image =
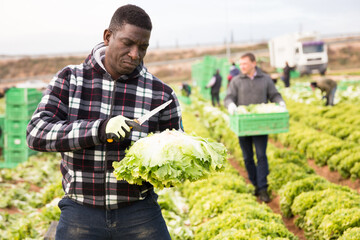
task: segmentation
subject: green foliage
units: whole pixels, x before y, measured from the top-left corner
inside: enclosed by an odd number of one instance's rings
[[[324,232],[332,228],[331,224],[326,225],[326,223],[321,225],[326,216],[331,215],[333,212],[338,211],[349,212],[344,210],[346,209],[355,208],[359,208],[359,204],[360,198],[358,197],[350,197],[346,193],[344,194],[332,195],[327,197],[323,199],[319,202],[312,208],[307,211],[304,220],[304,229],[306,236],[310,239],[317,239],[322,237]],[[355,227],[351,223],[349,227]],[[346,226],[346,221],[344,221],[344,226]],[[355,216],[359,217],[358,212]],[[327,220],[325,221],[329,221],[328,217]]]
[[[337,239],[339,240],[356,240],[360,239],[360,227],[355,227],[353,228],[349,228],[343,233],[344,234]]]
[[[189,211],[186,199],[182,197],[180,192],[175,188],[168,188],[156,192],[159,195],[158,202],[161,208],[162,214],[164,218],[172,240],[189,240],[193,239],[193,231],[188,218]]]
[[[360,206],[356,207],[347,209],[338,209],[334,211],[334,212],[330,214],[325,216],[319,227],[319,233],[320,239],[328,240],[329,239],[335,239],[341,236],[346,229],[356,227],[360,227]]]
[[[308,177],[309,173],[303,168],[293,163],[284,163],[282,164],[276,164],[272,165],[268,178],[269,190],[273,190],[277,191],[283,186],[289,182],[295,181],[301,179]]]
[[[290,239],[298,239],[293,234],[288,231],[284,225],[279,223],[275,220],[276,221],[264,221],[260,219],[252,218],[253,214],[245,211],[246,212],[240,212],[236,214],[232,213],[224,213],[204,223],[196,230],[195,239],[196,240],[217,239],[221,239],[222,235],[221,233],[228,235],[229,233],[224,233],[222,232],[228,231],[240,235],[240,239],[246,239],[242,236],[248,236],[248,239],[265,239],[269,238],[271,239],[280,237]],[[234,239],[229,237],[224,239]]]
[[[352,167],[350,171],[351,175],[351,179],[353,180],[360,179],[360,162],[358,162],[354,164],[353,169]]]
[[[307,213],[307,211],[315,206],[321,201],[326,198],[340,196],[346,199],[356,198],[357,194],[354,192],[347,190],[330,188],[325,190],[324,190],[304,192],[299,195],[295,198],[291,207],[291,210],[294,215],[297,216],[295,222],[298,227],[303,228],[305,227],[305,223],[304,219]]]

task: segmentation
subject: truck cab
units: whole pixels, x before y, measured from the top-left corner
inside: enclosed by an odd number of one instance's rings
[[[327,53],[327,48],[326,44],[322,41],[306,41],[302,42],[297,42],[295,50],[295,56],[294,56],[296,64],[297,69],[301,75],[315,73],[313,72],[318,72],[322,75],[324,75],[326,71],[327,67],[328,58]]]
[[[283,69],[287,61],[290,66],[295,66],[297,71],[302,75],[309,74],[317,72],[324,75],[326,71],[328,61],[327,48],[326,44],[322,41],[317,33],[292,33],[272,38],[268,43],[270,59],[270,65],[276,68],[279,73]]]

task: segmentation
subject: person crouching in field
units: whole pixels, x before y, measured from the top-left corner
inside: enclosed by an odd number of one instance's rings
[[[321,91],[323,95],[324,91],[326,94],[323,98],[326,98],[326,106],[330,105],[333,106],[334,104],[335,93],[337,89],[337,82],[331,79],[323,78],[309,84],[314,92],[315,88],[319,88]]]

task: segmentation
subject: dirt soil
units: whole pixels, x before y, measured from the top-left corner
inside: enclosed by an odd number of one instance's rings
[[[336,171],[330,171],[329,167],[327,166],[320,166],[316,165],[314,160],[310,159],[308,160],[309,166],[313,168],[317,174],[325,178],[329,181],[338,184],[338,185],[347,186],[355,190],[360,194],[360,181],[359,179],[353,180],[349,179],[345,179]]]
[[[297,227],[294,223],[294,217],[290,218],[288,218],[284,217],[281,213],[280,206],[280,197],[277,195],[273,194],[271,202],[267,204],[272,210],[273,212],[281,215],[284,223],[288,230],[291,232],[301,240],[306,240],[306,238],[303,230]],[[245,178],[246,182],[249,184],[251,183],[248,177],[247,173],[245,169],[239,165],[238,161],[234,159],[228,159],[229,163],[237,170],[241,176]]]

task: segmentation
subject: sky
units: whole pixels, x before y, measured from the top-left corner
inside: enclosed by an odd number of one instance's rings
[[[94,46],[102,41],[103,32],[107,28],[113,14],[118,7],[128,3],[140,6],[148,13],[152,20],[153,26],[150,41],[150,48],[183,47],[191,47],[228,42],[254,42],[266,40],[279,35],[295,32],[316,32],[323,36],[343,34],[360,34],[360,0],[354,0],[225,0],[136,0],[130,1],[118,0],[0,0],[0,55],[30,55],[53,54],[89,53]]]

